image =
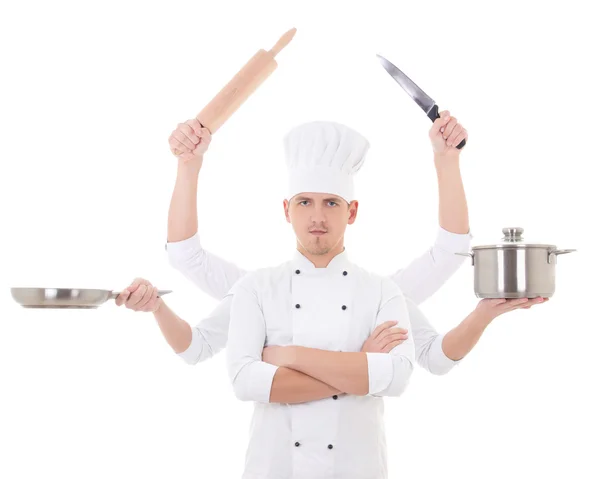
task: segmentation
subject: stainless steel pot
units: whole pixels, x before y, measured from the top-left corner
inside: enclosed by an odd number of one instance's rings
[[[555,245],[539,244],[528,244],[523,241],[523,227],[503,228],[504,237],[501,243],[491,245],[475,246],[470,253],[457,253],[455,254],[471,257],[474,268],[474,290],[477,297],[482,298],[519,298],[552,297],[555,291],[555,267],[558,255],[569,253],[577,250],[571,249],[557,249]]]

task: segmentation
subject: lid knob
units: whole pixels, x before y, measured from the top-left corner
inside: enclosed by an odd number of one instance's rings
[[[524,229],[520,227],[506,227],[508,228],[503,228],[504,238],[502,238],[506,241],[514,242],[517,241],[522,241],[522,235],[524,231]]]

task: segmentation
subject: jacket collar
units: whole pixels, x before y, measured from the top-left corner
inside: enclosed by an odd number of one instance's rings
[[[318,268],[305,256],[298,250],[295,250],[292,261],[292,266],[294,270],[298,270],[302,273],[326,273],[343,274],[345,270],[347,273],[351,266],[346,248],[343,251],[332,258],[327,266],[322,268]]]

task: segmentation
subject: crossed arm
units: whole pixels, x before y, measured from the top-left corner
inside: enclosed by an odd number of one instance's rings
[[[266,337],[265,321],[255,293],[245,284],[236,286],[233,296],[227,353],[228,370],[235,394],[241,400],[248,401],[284,403],[298,403],[317,400],[343,393],[357,395],[398,396],[403,392],[412,373],[415,355],[403,296],[393,284],[385,292],[377,318],[377,324],[391,319],[399,320],[398,326],[409,329],[409,339],[388,353],[337,352],[296,346],[281,347],[280,352],[272,363],[264,361],[262,356]]]

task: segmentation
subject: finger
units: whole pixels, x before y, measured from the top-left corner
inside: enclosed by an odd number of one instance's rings
[[[198,137],[201,137],[202,135],[201,133],[202,127],[201,123],[195,118],[187,121],[186,120],[186,124],[190,126]]]
[[[399,341],[403,341],[409,338],[407,334],[399,333],[397,333],[387,336],[384,341],[384,346],[392,342]]]
[[[512,299],[508,301],[507,302],[503,307],[504,311],[506,312],[515,310],[528,305],[530,300],[527,298],[519,298],[517,299]]]
[[[395,334],[402,334],[404,335],[408,333],[408,331],[404,329],[400,328],[389,328],[380,333],[377,339],[377,342],[386,341],[388,341],[389,337]]]
[[[140,285],[145,284],[145,280],[142,278],[137,277],[139,278],[135,278],[132,282],[131,285],[126,288],[130,293],[132,293],[136,291]]]
[[[146,307],[149,302],[152,301],[153,297],[154,289],[155,288],[150,285],[148,285],[146,291],[138,304],[139,307],[142,308]]]
[[[392,350],[397,346],[403,343],[405,341],[401,340],[403,341],[395,341],[389,344],[384,348],[382,352],[384,352],[388,353]]]
[[[447,140],[447,145],[452,146],[455,142],[458,136],[463,132],[463,128],[460,124],[456,124],[452,132],[449,136]]]
[[[442,135],[445,140],[449,139],[448,138],[452,133],[457,124],[457,122],[456,118],[452,117],[451,117],[444,129],[443,135]]]
[[[178,150],[182,152],[188,152],[193,151],[189,148],[178,139],[174,136],[174,132],[171,137],[169,139],[169,146],[171,147],[171,151],[174,152],[173,150]]]
[[[388,328],[389,328],[397,324],[397,321],[388,321],[381,324],[376,328],[375,329],[371,335],[371,338],[376,339],[377,339],[380,334]]]
[[[146,284],[146,285],[150,284],[148,280],[144,278],[140,277],[136,277],[132,282],[132,286],[137,285]]]
[[[197,145],[200,141],[200,139],[196,134],[190,125],[184,124],[180,124],[178,129],[195,145]]]
[[[145,293],[146,293],[147,287],[146,285],[141,284],[136,291],[132,293],[126,304],[129,307],[136,307],[138,304],[142,299]]]
[[[390,328],[388,331],[392,333],[396,333],[407,334],[408,332],[408,330],[404,328],[394,327],[395,328]]]
[[[148,302],[145,307],[145,311],[150,312],[150,311],[154,311],[156,309],[156,305],[160,298],[159,299],[158,292],[158,288],[154,286],[150,292],[150,298]]]
[[[466,140],[467,136],[466,130],[464,128],[462,131],[457,137],[452,144],[453,147],[457,147],[463,140]]]
[[[537,298],[532,298],[528,300],[525,304],[520,306],[520,308],[527,309],[531,308],[533,306],[538,304],[542,304],[544,301],[544,299],[540,297],[535,297]]]
[[[178,140],[184,145],[191,151],[195,150],[196,145],[180,131],[178,130],[177,130],[173,132],[172,136]]]
[[[119,306],[123,305],[131,294],[129,291],[125,290],[119,294],[115,300],[116,305]]]

